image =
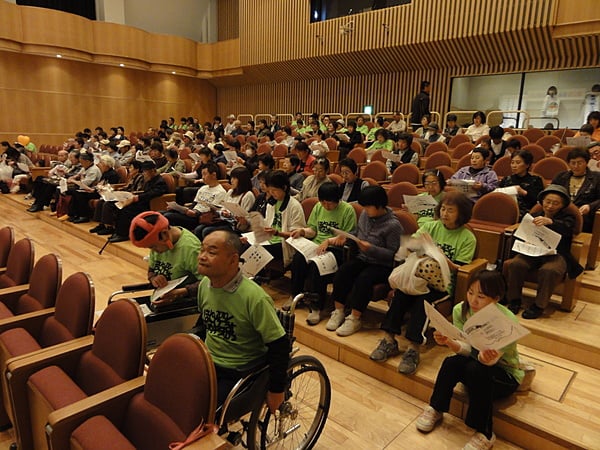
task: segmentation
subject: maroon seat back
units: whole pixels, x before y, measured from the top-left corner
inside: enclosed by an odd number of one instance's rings
[[[409,182],[413,184],[419,184],[420,176],[420,172],[417,166],[412,164],[402,164],[395,169],[392,175],[391,183],[394,184],[403,181]]]
[[[501,224],[508,225],[512,225],[517,223],[519,218],[519,211],[517,203],[512,197],[506,194],[498,192],[491,192],[481,197],[474,205],[472,215],[472,220],[476,220]]]
[[[6,266],[6,270],[4,274],[0,275],[0,288],[9,287],[28,283],[33,266],[34,258],[34,250],[33,241],[28,238],[24,238],[15,243],[9,254]]]
[[[414,184],[404,181],[392,185],[387,192],[388,202],[388,206],[391,208],[400,208],[404,202],[403,195],[409,195],[413,196],[418,194],[418,190]]]
[[[27,293],[22,295],[18,301],[15,310],[15,314],[22,314],[55,306],[56,299],[61,285],[62,277],[62,263],[60,257],[55,254],[48,254],[39,259],[33,269],[31,276],[32,281]]]
[[[434,169],[440,166],[451,166],[451,157],[447,152],[439,151],[434,153],[426,160],[424,169]]]
[[[372,178],[377,181],[386,181],[388,173],[385,163],[378,161],[372,161],[364,166],[362,172],[362,178]]]
[[[0,229],[0,267],[6,267],[6,266],[10,252],[13,247],[14,243],[14,231],[11,226],[7,226]]]

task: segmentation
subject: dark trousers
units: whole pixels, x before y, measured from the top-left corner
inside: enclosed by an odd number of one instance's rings
[[[355,258],[341,265],[334,277],[332,297],[333,300],[353,309],[362,312],[365,310],[372,298],[374,285],[382,283],[386,283],[392,269],[391,267],[369,263],[361,259]]]
[[[114,202],[106,202],[100,198],[96,205],[93,215],[93,220],[102,224],[114,226],[117,213],[118,209],[114,207]]]
[[[545,308],[548,304],[551,296],[556,287],[564,278],[567,268],[565,259],[560,255],[554,255],[533,257],[519,254],[511,262],[507,272],[507,291],[506,298],[510,301],[521,301],[522,290],[527,274],[532,271],[536,271],[537,275],[538,284],[535,303],[539,308]]]
[[[89,205],[90,200],[101,198],[97,192],[86,192],[74,191],[73,194],[73,199],[71,204],[71,208],[70,215],[74,217],[84,217],[89,218],[92,213],[91,209]]]
[[[445,359],[438,373],[433,393],[430,400],[430,405],[439,412],[448,412],[454,388],[459,381],[464,384],[469,395],[469,404],[465,420],[466,425],[485,435],[488,439],[491,438],[492,432],[493,400],[506,397],[514,393],[518,387],[517,381],[510,375],[497,365],[491,366],[486,366],[473,358],[459,355],[454,355]]]
[[[448,295],[447,293],[433,290],[427,294],[419,295],[408,295],[399,290],[395,290],[394,296],[381,326],[382,329],[392,334],[401,334],[401,329],[406,313],[410,313],[410,319],[407,324],[406,331],[406,338],[410,341],[417,344],[422,344],[424,339],[422,332],[427,318],[425,312],[424,305],[424,301],[431,303]]]
[[[321,275],[316,265],[311,262],[307,263],[305,257],[297,251],[294,255],[291,266],[292,284],[292,298],[303,292],[317,293],[318,295],[318,308],[322,310],[326,302],[326,295],[327,285],[332,282],[334,278],[334,274],[325,275]],[[342,264],[342,253],[334,251],[339,268]]]
[[[57,184],[44,177],[37,177],[33,184],[32,195],[35,199],[35,203],[42,206],[48,206],[53,196],[57,191]]]
[[[199,225],[199,221],[198,217],[190,217],[184,214],[180,213],[176,211],[167,211],[162,214],[168,219],[171,226],[180,226],[189,230],[192,231]]]
[[[150,209],[148,202],[136,202],[119,210],[115,205],[115,202],[108,202],[110,206],[115,214],[115,233],[120,236],[129,236],[129,230],[132,220],[139,214]]]
[[[187,186],[181,187],[181,186],[176,189],[176,203],[182,205],[193,202],[196,194],[202,185],[203,184],[199,184],[194,186]]]

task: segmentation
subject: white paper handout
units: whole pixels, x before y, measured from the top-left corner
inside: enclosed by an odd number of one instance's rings
[[[248,214],[248,220],[250,224],[252,232],[250,233],[245,233],[244,235],[248,234],[252,234],[252,243],[249,237],[248,241],[252,244],[268,244],[271,238],[271,234],[265,232],[265,223],[264,218],[258,211],[254,211]]]
[[[248,216],[248,212],[242,207],[238,204],[233,202],[223,202],[223,207],[229,211],[230,211],[233,216],[236,217],[246,217]]]
[[[354,240],[354,241],[358,242],[359,240],[358,238],[350,233],[332,227],[331,229],[333,233],[337,235],[338,236],[342,236],[348,239]]]
[[[155,289],[151,296],[151,302],[159,299],[166,294],[174,289],[182,283],[187,277],[187,275],[182,277],[169,281],[165,287]]]
[[[403,195],[404,202],[408,209],[410,213],[417,213],[422,211],[429,210],[436,207],[438,203],[432,196],[428,194],[429,195]]]
[[[578,137],[567,137],[566,140],[568,146],[583,147],[587,148],[591,142],[591,138],[588,136],[580,136]]]
[[[263,247],[255,244],[250,246],[241,256],[244,261],[241,265],[242,273],[247,277],[253,277],[263,269],[274,257]]]
[[[332,252],[326,252],[320,255],[317,252],[318,245],[310,240],[303,237],[295,238],[290,237],[285,241],[289,244],[304,256],[307,263],[311,261],[317,265],[320,275],[327,275],[336,272],[338,268],[336,259]]]
[[[336,133],[336,135],[340,140],[344,142],[348,142],[350,141],[350,137],[347,134],[343,133]]]
[[[177,203],[173,201],[169,202],[166,202],[167,208],[167,210],[175,211],[185,215],[188,209],[188,208]]]
[[[518,193],[517,189],[517,186],[507,186],[509,187],[497,188],[492,192],[502,193],[511,196],[516,202],[517,200]]]
[[[464,323],[462,331],[457,328],[449,322],[429,302],[424,302],[425,307],[425,311],[433,327],[444,335],[450,338],[467,342],[473,347],[479,350],[490,349],[495,350],[499,350],[515,342],[530,332],[518,323],[505,316],[498,308],[495,303],[490,304],[473,315]]]
[[[383,157],[396,163],[401,163],[401,156],[398,154],[396,154],[387,150],[382,150],[382,155]]]
[[[130,192],[126,191],[115,191],[111,189],[101,189],[100,194],[101,198],[105,201],[112,202],[110,201],[119,202],[125,201],[131,199],[135,195]]]
[[[191,152],[188,156],[190,156],[188,157],[194,161],[194,163],[198,163],[200,161],[200,157],[199,154]]]
[[[526,214],[522,220],[514,235],[517,238],[525,242],[515,240],[512,250],[525,255],[534,256],[551,255],[556,254],[556,249],[561,239],[561,235],[545,226],[536,226],[533,222],[533,218],[530,214]]]
[[[464,193],[469,196],[475,196],[476,194],[475,189],[474,191],[473,186],[476,181],[474,180],[452,179],[448,180],[448,184],[454,187],[458,190]]]
[[[59,190],[61,194],[65,193],[66,192],[68,188],[68,184],[66,179],[65,178],[61,178],[59,182]]]
[[[231,150],[226,150],[228,151],[224,151],[223,154],[229,163],[230,162],[234,162],[236,161],[238,156],[236,152],[237,151]]]

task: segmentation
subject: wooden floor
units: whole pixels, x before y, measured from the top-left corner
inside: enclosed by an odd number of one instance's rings
[[[400,358],[393,358],[385,364],[372,363],[367,357],[381,335],[376,326],[378,319],[377,313],[370,313],[370,328],[347,338],[340,338],[324,330],[324,323],[314,328],[303,325],[305,311],[299,310],[297,321],[297,335],[301,345],[301,353],[315,354],[325,365],[332,382],[333,392],[329,420],[316,449],[344,448],[348,449],[461,448],[472,433],[458,417],[446,413],[442,427],[427,436],[416,431],[414,422],[426,404],[438,367],[446,353],[440,347],[426,348],[421,366],[414,377],[404,377],[395,371]],[[576,311],[569,314],[554,312],[550,318],[534,322],[531,341],[521,348],[524,357],[536,367],[538,372],[531,392],[519,394],[510,402],[499,407],[495,424],[499,435],[526,448],[600,448],[600,373],[592,362],[599,360],[600,304],[580,302]],[[30,214],[25,212],[22,197],[0,195],[0,226],[10,225],[15,228],[18,238],[28,236],[35,240],[37,258],[49,252],[56,252],[62,256],[64,277],[83,269],[91,274],[96,286],[96,310],[103,309],[109,295],[123,284],[139,282],[145,274],[144,250],[137,249],[127,242],[109,246],[104,255],[97,255],[103,239],[88,233],[89,224],[79,225],[60,223],[46,213]],[[280,302],[287,296],[285,281],[265,287]],[[452,406],[452,414],[459,417],[464,414],[464,396],[458,395]],[[7,448],[13,438],[10,431],[0,434],[0,449]],[[599,277],[597,272],[585,273],[592,292]],[[494,448],[520,448],[500,439]],[[562,347],[559,357],[551,354],[552,347]],[[569,333],[556,332],[558,326],[568,326]],[[571,353],[576,354],[574,359],[563,357]]]

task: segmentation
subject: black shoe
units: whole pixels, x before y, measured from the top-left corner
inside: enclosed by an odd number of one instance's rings
[[[523,310],[522,317],[525,319],[536,319],[543,315],[544,309],[537,306],[537,305],[533,304],[531,307],[524,311]]]
[[[519,300],[514,301],[514,300],[510,302],[507,307],[514,315],[517,315],[521,308],[521,301]]]
[[[78,217],[76,216],[69,216],[69,218],[67,220],[72,223],[75,222],[76,219],[77,221]]]
[[[77,224],[86,223],[90,221],[91,220],[87,217],[77,217],[76,219],[72,221],[73,223]]]
[[[115,231],[114,228],[110,227],[105,227],[105,228],[97,232],[98,235],[104,235],[108,236],[109,235],[113,235]]]
[[[105,230],[107,228],[103,225],[105,224],[100,223],[102,224],[97,225],[97,226],[90,229],[89,230],[90,233],[98,233],[101,231]],[[112,230],[111,233],[112,235]]]
[[[127,241],[129,240],[129,237],[127,236],[122,236],[117,234],[113,234],[108,240],[108,242],[113,243],[115,243]]]
[[[32,212],[33,213],[41,211],[45,208],[41,205],[34,203],[31,207],[27,209],[28,212]]]

